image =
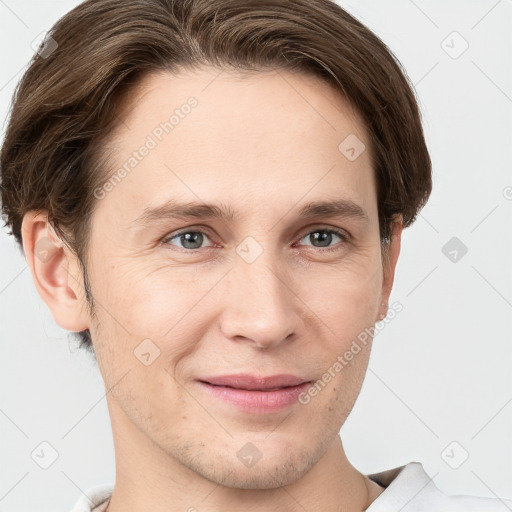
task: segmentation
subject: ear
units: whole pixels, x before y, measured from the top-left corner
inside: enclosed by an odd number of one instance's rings
[[[395,270],[401,246],[401,236],[403,228],[403,219],[401,215],[394,218],[394,220],[391,226],[392,231],[387,253],[383,259],[383,279],[381,297],[381,302],[379,314],[377,320],[381,320],[386,317],[388,309],[388,304],[394,280]]]
[[[56,323],[65,330],[78,332],[89,328],[88,318],[83,307],[85,296],[82,281],[82,273],[76,257],[62,242],[48,221],[47,213],[39,210],[25,213],[22,224],[22,232],[23,250],[29,266],[35,286],[39,294],[50,310]]]

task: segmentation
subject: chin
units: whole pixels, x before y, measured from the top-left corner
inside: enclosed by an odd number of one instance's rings
[[[235,455],[234,461],[229,457],[214,457],[215,463],[208,467],[213,470],[213,475],[208,475],[201,471],[204,476],[217,484],[232,488],[245,489],[273,489],[294,483],[305,475],[318,462],[322,454],[318,452],[318,458],[314,452],[306,451],[305,446],[298,443],[291,446],[284,446],[280,444],[272,447],[272,443],[267,443],[267,447],[262,449],[258,460],[257,449],[248,441]],[[246,465],[241,461],[246,453],[254,453],[255,458]],[[266,458],[265,453],[269,454]]]
[[[225,468],[227,473],[223,479],[215,479],[215,482],[226,487],[251,490],[275,489],[281,487],[292,484],[298,480],[312,468],[298,465],[289,461],[284,461],[280,466],[265,464],[259,460],[258,467],[246,468],[233,470],[233,467]]]

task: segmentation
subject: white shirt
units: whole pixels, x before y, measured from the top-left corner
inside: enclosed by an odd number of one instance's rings
[[[366,476],[386,489],[375,499],[366,512],[512,512],[512,500],[506,499],[477,497],[468,495],[448,495],[439,490],[423,468],[422,464],[418,462],[410,462],[409,464]],[[70,512],[104,512],[113,490],[113,484],[104,484],[90,488]]]

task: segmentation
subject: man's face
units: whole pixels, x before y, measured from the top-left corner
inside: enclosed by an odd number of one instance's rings
[[[89,279],[99,321],[90,325],[96,356],[105,383],[115,443],[140,441],[208,479],[238,488],[271,488],[297,480],[317,463],[337,436],[360,391],[369,358],[370,344],[365,346],[316,394],[306,404],[298,400],[275,409],[238,406],[211,394],[201,378],[231,374],[275,375],[288,373],[315,383],[346,352],[360,333],[377,321],[384,295],[375,178],[372,170],[368,135],[359,117],[330,86],[315,78],[282,71],[251,74],[243,77],[206,68],[174,77],[165,73],[148,75],[124,111],[122,123],[110,143],[115,149],[112,173],[130,161],[118,182],[98,193],[91,237]],[[168,203],[206,203],[233,213],[229,220],[206,216],[138,219],[144,211]],[[334,215],[317,211],[315,216],[301,217],[300,210],[314,202],[351,201],[367,215]],[[350,147],[356,140],[355,154],[340,144],[346,138]],[[172,127],[164,124],[175,113]],[[247,465],[247,454],[258,461]]]

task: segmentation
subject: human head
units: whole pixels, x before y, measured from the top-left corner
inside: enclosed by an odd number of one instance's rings
[[[130,1],[94,0],[83,3],[61,19],[49,33],[58,45],[49,55],[35,57],[18,87],[1,155],[3,211],[16,239],[25,245],[42,294],[62,327],[81,331],[83,346],[91,349],[89,327],[107,388],[115,439],[138,439],[129,448],[135,452],[149,441],[196,473],[233,487],[262,489],[289,483],[307,472],[325,452],[347,416],[361,387],[370,351],[366,349],[332,379],[330,386],[266,439],[260,437],[270,424],[263,420],[250,427],[226,413],[221,420],[233,434],[227,441],[185,391],[198,392],[198,377],[258,368],[267,375],[284,369],[316,380],[350,344],[356,335],[374,322],[381,298],[388,299],[400,243],[390,235],[411,224],[431,192],[430,162],[412,89],[396,61],[377,37],[331,1]],[[126,225],[146,207],[173,195],[227,205],[237,212],[236,221],[209,223],[208,237],[231,248],[212,257],[186,258],[154,244],[157,228],[150,224],[129,240]],[[337,196],[365,205],[370,223],[344,218],[356,239],[333,256],[294,253],[285,245],[304,231],[304,221],[294,220],[296,205]],[[172,131],[104,198],[96,194],[160,122],[189,97],[198,97]],[[33,254],[33,211],[44,211],[67,247],[39,275]],[[228,473],[236,448],[249,439],[266,453],[259,472]],[[247,264],[234,249],[249,236],[264,248],[258,259]],[[348,136],[366,148],[352,161],[337,147]],[[65,294],[51,297],[53,283],[65,282],[68,269],[78,301]],[[141,348],[160,351],[148,370],[134,356]],[[90,310],[83,314],[76,309],[83,290]],[[306,433],[300,420],[306,412],[312,421]],[[172,226],[158,224],[158,238]]]

